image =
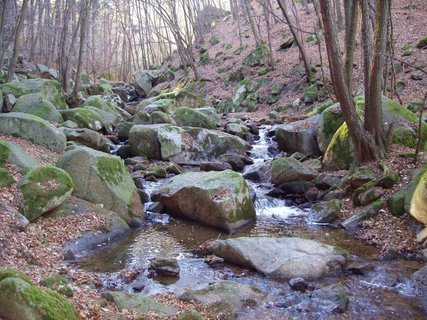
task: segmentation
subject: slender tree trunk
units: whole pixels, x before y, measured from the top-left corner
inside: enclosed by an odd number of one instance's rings
[[[304,66],[309,83],[313,81],[313,75],[308,61],[303,42],[302,42],[297,33],[295,29],[292,25],[290,19],[285,1],[283,0],[277,0],[283,14],[292,34],[299,49],[304,65]]]
[[[383,74],[386,48],[388,24],[388,12],[391,0],[376,1],[376,26],[372,57],[372,66],[370,74],[368,88],[364,89],[368,91],[368,98],[365,102],[365,128],[374,138],[375,142],[382,152],[385,152],[386,142],[384,132],[382,117],[382,78]]]
[[[351,96],[345,76],[344,67],[342,60],[341,53],[337,40],[337,36],[331,12],[332,8],[329,0],[320,0],[320,7],[324,28],[325,38],[332,81],[338,101],[340,102],[344,119],[347,124],[350,136],[354,146],[354,164],[377,158],[377,149],[373,141],[363,128],[360,121],[355,108],[354,102]]]
[[[344,65],[347,83],[351,94],[353,90],[353,71],[354,55],[356,43],[356,38],[358,18],[358,5],[356,1],[351,0],[345,0],[346,4],[346,13],[347,11],[346,22],[345,46],[344,55]]]
[[[77,69],[75,82],[74,87],[72,93],[72,100],[75,105],[78,101],[78,92],[80,83],[80,79],[82,71],[83,60],[86,35],[87,15],[88,17],[90,6],[90,0],[84,0],[84,3],[81,14],[82,14],[80,30],[80,38],[79,51],[77,65]]]
[[[7,82],[9,82],[13,80],[13,76],[15,72],[18,55],[20,47],[20,42],[19,44],[22,29],[24,24],[24,20],[26,15],[28,4],[28,0],[23,0],[21,11],[18,20],[17,24],[15,28],[14,37],[14,44],[12,57],[10,63],[8,72],[7,77]]]

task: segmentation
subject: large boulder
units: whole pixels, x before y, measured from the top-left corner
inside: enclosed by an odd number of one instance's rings
[[[223,313],[230,314],[231,317],[226,319],[234,319],[233,314],[240,311],[244,311],[249,306],[255,307],[260,305],[267,300],[267,294],[254,286],[253,286],[233,281],[222,280],[224,281],[215,282],[210,284],[206,284],[193,288],[186,289],[179,297],[180,300],[187,301],[195,301],[208,307],[208,309],[218,313]]]
[[[137,92],[140,96],[145,97],[147,96],[149,92],[153,89],[153,79],[151,75],[150,74],[149,70],[139,70],[135,72],[134,72],[133,76],[135,81],[134,85]]]
[[[28,114],[15,112],[4,114],[0,114],[0,132],[21,137],[26,139],[32,142],[46,147],[49,149],[59,153],[64,151],[66,144],[66,138],[63,132],[47,121],[36,116]]]
[[[58,160],[58,167],[62,168],[70,174],[74,183],[74,188],[73,195],[93,203],[97,203],[101,204],[106,208],[118,213],[122,219],[126,221],[129,225],[138,225],[143,217],[143,210],[137,189],[130,175],[127,171],[121,159],[117,157],[85,147],[78,147],[67,152]]]
[[[318,172],[303,163],[292,157],[285,157],[273,161],[271,171],[271,181],[275,184],[280,186],[281,185],[288,182],[305,181],[310,181],[314,179],[318,176]]]
[[[63,122],[63,118],[57,108],[48,100],[44,98],[42,94],[38,93],[24,95],[18,98],[12,110],[14,112],[19,112],[31,114],[38,116],[43,119],[54,122],[59,123]]]
[[[410,214],[419,221],[425,225],[427,225],[427,174],[425,171],[420,177],[413,194],[410,207]]]
[[[68,109],[66,102],[64,93],[59,82],[53,80],[37,79],[33,79],[29,80],[22,80],[18,82],[14,82],[6,83],[0,86],[0,91],[2,91],[3,95],[12,94],[17,98],[24,95],[34,93],[40,93],[46,99],[52,103],[57,109],[61,110]]]
[[[250,196],[249,190],[245,180],[236,172],[229,170],[224,171],[202,172],[190,172],[173,177],[169,181],[153,194],[153,199],[162,203],[169,214],[194,220],[231,232],[244,225],[254,221],[256,218],[254,205]]]
[[[208,245],[208,249],[216,255],[231,263],[237,264],[254,269],[269,277],[285,279],[300,277],[307,279],[316,279],[327,275],[338,268],[345,265],[347,258],[347,252],[340,248],[324,244],[311,240],[299,238],[240,237],[242,238],[232,238],[225,240],[217,240],[212,242]]]
[[[106,101],[103,97],[98,95],[98,96],[89,96],[81,107],[89,109],[98,113],[109,123],[116,125],[122,121],[123,121],[123,117],[120,114],[110,102]]]
[[[393,123],[392,144],[399,144],[407,147],[414,148],[417,143],[418,116],[396,102],[386,97],[382,97],[382,110],[384,127],[387,128]],[[323,161],[323,165],[329,169],[348,169],[352,164],[354,156],[354,147],[349,135],[347,124],[344,122],[334,135],[331,140],[326,150]],[[425,150],[427,146],[427,123],[422,123],[420,150]],[[364,97],[359,96],[355,98],[356,107],[360,113],[364,107]]]
[[[113,144],[110,140],[101,134],[95,131],[89,129],[83,128],[79,129],[63,128],[62,129],[67,138],[67,141],[73,141],[93,149],[108,153]]]
[[[278,144],[280,150],[290,153],[300,152],[307,155],[317,156],[321,154],[319,148],[316,137],[317,127],[320,116],[316,115],[307,119],[302,120],[282,125],[278,125],[274,126],[275,134]]]
[[[215,130],[210,130],[201,128],[187,127],[183,128],[166,124],[158,124],[156,125],[136,125],[132,127],[129,133],[129,142],[133,155],[145,156],[150,159],[165,160],[169,160],[181,164],[197,164],[201,162],[211,161],[231,150],[240,151],[245,151],[251,147],[243,140],[232,135]]]
[[[81,107],[63,111],[61,113],[64,119],[68,121],[68,120],[72,121],[77,124],[79,128],[87,128],[95,131],[99,131],[103,128],[105,123],[105,119],[96,111],[92,110],[88,108],[79,108]]]
[[[179,107],[174,113],[174,118],[178,126],[182,126],[199,127],[209,129],[216,129],[216,124],[210,117],[196,109],[191,108],[187,107]]]
[[[0,280],[0,318],[19,320],[56,320],[60,319],[65,320],[78,320],[80,317],[72,304],[63,296],[49,289],[41,289],[30,282],[27,278],[20,276],[14,276],[14,273],[9,273]]]
[[[328,146],[331,141],[333,136],[344,122],[341,108],[339,102],[329,107],[322,111],[319,117],[317,128],[316,135],[318,146],[323,155],[326,151]]]
[[[69,174],[62,169],[51,166],[41,166],[30,170],[19,184],[24,200],[24,213],[29,221],[33,221],[45,213],[54,209],[60,205],[71,195],[73,188],[73,182]]]

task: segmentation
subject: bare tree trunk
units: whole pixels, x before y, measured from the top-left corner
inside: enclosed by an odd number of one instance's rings
[[[354,164],[356,164],[377,158],[377,149],[374,143],[368,134],[363,129],[356,111],[354,103],[349,90],[345,76],[344,67],[341,56],[341,52],[337,40],[337,35],[332,16],[332,9],[329,0],[320,0],[320,4],[321,12],[324,28],[326,45],[328,54],[331,76],[336,95],[341,105],[344,119],[347,124],[350,136],[354,145]]]
[[[77,105],[78,99],[78,92],[80,83],[80,79],[82,71],[83,58],[86,35],[86,31],[87,19],[89,13],[90,5],[90,0],[84,0],[84,4],[81,13],[81,17],[80,38],[79,51],[77,65],[77,69],[75,82],[74,87],[72,93],[72,102]]]
[[[309,65],[308,61],[303,42],[302,41],[299,37],[297,33],[290,20],[286,4],[284,0],[277,0],[283,14],[292,34],[299,49],[304,65],[304,66],[309,83],[313,81],[313,76],[310,65]]]
[[[365,101],[365,128],[374,138],[375,142],[380,149],[381,152],[385,152],[386,145],[382,117],[382,106],[381,102],[382,92],[382,79],[385,57],[387,36],[388,24],[388,12],[391,0],[376,1],[376,26],[372,57],[372,66],[370,75],[368,88],[365,88],[369,93],[367,101]]]
[[[345,31],[346,29],[345,38],[344,63],[345,72],[348,86],[351,94],[353,90],[353,72],[354,54],[356,42],[356,38],[358,18],[358,5],[356,1],[350,0],[345,0],[346,12],[346,16],[345,25],[346,23]]]
[[[14,37],[14,44],[12,57],[10,63],[8,72],[7,77],[7,82],[9,82],[13,80],[13,76],[15,72],[16,68],[16,64],[17,62],[20,44],[19,44],[21,33],[23,27],[28,5],[28,0],[23,0],[21,11],[19,15],[17,24],[15,28]]]

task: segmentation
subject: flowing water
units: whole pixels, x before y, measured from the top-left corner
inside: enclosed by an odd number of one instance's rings
[[[249,310],[239,315],[239,319],[386,319],[425,319],[423,311],[410,283],[410,275],[423,266],[420,262],[403,260],[383,261],[378,260],[379,253],[377,249],[363,243],[340,229],[311,224],[307,220],[308,211],[288,205],[285,200],[271,198],[264,195],[265,186],[249,182],[257,195],[255,203],[257,214],[257,222],[234,234],[230,235],[194,222],[172,218],[165,214],[149,214],[150,222],[148,226],[136,231],[125,239],[85,259],[81,264],[82,269],[99,273],[106,289],[114,289],[132,292],[134,286],[139,285],[142,295],[153,295],[165,292],[173,292],[178,294],[186,288],[193,288],[197,285],[211,282],[222,279],[227,279],[254,285],[269,294],[267,303],[254,310]],[[362,275],[356,275],[345,271],[311,282],[317,288],[332,284],[339,283],[345,287],[350,299],[347,311],[342,314],[335,314],[326,306],[311,306],[309,293],[300,293],[291,290],[287,281],[281,280],[269,279],[256,272],[228,264],[212,267],[208,266],[196,251],[198,246],[209,240],[241,236],[251,236],[300,237],[342,247],[350,252],[351,260],[370,265],[369,271]],[[150,279],[144,272],[133,283],[127,284],[119,277],[120,270],[146,267],[151,259],[157,257],[169,257],[177,259],[180,267],[180,278],[164,278]],[[260,139],[255,143],[251,153],[255,166],[259,165],[271,158],[268,149],[273,143],[267,135],[269,127],[261,128]],[[147,182],[145,191],[149,193],[158,188],[164,181],[158,182]]]

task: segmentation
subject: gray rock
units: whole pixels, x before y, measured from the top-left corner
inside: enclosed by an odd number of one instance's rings
[[[91,148],[97,150],[108,153],[113,145],[111,141],[102,135],[95,131],[86,128],[76,129],[63,128],[62,130],[67,137],[67,141],[74,141]]]
[[[268,277],[290,279],[290,278],[301,277],[307,279],[315,279],[324,276],[345,265],[347,257],[347,252],[340,248],[323,244],[315,241],[298,238],[279,238],[257,237],[243,237],[224,240],[218,240],[210,243],[208,249],[218,256],[223,258],[227,261],[255,269]]]
[[[4,114],[0,114],[0,132],[21,137],[35,143],[46,147],[49,149],[59,153],[64,151],[66,144],[66,138],[63,132],[45,120],[33,115],[15,112]]]
[[[363,208],[357,213],[347,219],[341,223],[342,227],[347,230],[353,230],[357,228],[362,221],[366,220],[375,216],[379,213],[383,205],[383,201],[377,201]]]
[[[245,310],[248,306],[255,307],[265,302],[267,298],[267,294],[263,292],[256,287],[232,281],[221,281],[211,284],[203,285],[193,289],[187,289],[184,293],[179,296],[179,299],[185,301],[195,301],[207,306],[210,310],[218,312],[225,312],[231,315],[237,312]]]
[[[315,116],[302,120],[282,125],[277,125],[274,127],[275,133],[279,148],[281,150],[289,153],[300,152],[304,154],[316,156],[321,155],[317,141],[316,135],[319,116]]]
[[[422,303],[424,309],[427,313],[427,265],[422,268],[414,273],[411,277],[413,284],[416,289]]]
[[[310,221],[317,223],[330,223],[338,219],[341,208],[341,203],[339,199],[335,199],[325,202],[320,202],[313,205],[311,209],[312,211],[309,216]]]
[[[246,224],[253,222],[256,219],[254,205],[250,196],[246,181],[237,173],[230,170],[225,171],[199,172],[190,172],[176,176],[172,178],[158,190],[153,193],[152,199],[161,202],[165,207],[167,212],[172,215],[183,217],[201,222],[208,225],[223,229],[229,232],[232,232]]]
[[[32,114],[48,121],[59,123],[64,122],[60,112],[57,109],[50,101],[44,98],[42,94],[38,93],[32,93],[34,94],[29,94],[19,97],[13,107],[13,112],[20,112],[25,113]]]
[[[272,164],[271,175],[271,181],[275,184],[279,186],[287,182],[304,181],[310,181],[316,178],[319,173],[294,158],[290,157],[285,158],[281,158],[274,160]]]
[[[76,149],[68,151],[59,159],[58,166],[68,172],[72,177],[74,184],[74,189],[73,194],[78,197],[96,204],[101,204],[107,209],[114,211],[119,214],[121,218],[131,225],[139,224],[143,216],[143,209],[137,189],[130,175],[127,171],[121,159],[117,157],[85,147],[77,147]]]
[[[159,317],[169,317],[174,316],[178,313],[178,309],[174,307],[158,302],[148,297],[146,297],[136,294],[131,294],[124,292],[111,291],[103,293],[103,297],[112,302],[116,305],[119,310],[127,309],[142,313],[153,313]]]

